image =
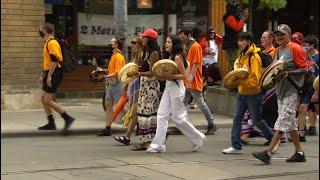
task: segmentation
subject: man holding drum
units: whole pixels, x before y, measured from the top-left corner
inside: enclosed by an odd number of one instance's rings
[[[240,55],[236,60],[234,66],[234,70],[241,68],[247,69],[248,74],[249,72],[248,78],[244,79],[240,79],[235,82],[238,92],[236,103],[236,109],[234,114],[232,130],[231,135],[232,147],[223,150],[223,154],[230,154],[241,153],[241,144],[240,140],[241,126],[241,122],[246,111],[248,110],[250,114],[252,120],[255,124],[262,132],[265,138],[269,141],[271,141],[273,134],[266,122],[266,121],[262,119],[262,106],[263,94],[259,82],[262,72],[262,61],[260,57],[257,53],[261,49],[256,47],[254,43],[252,43],[253,39],[252,34],[248,32],[241,32],[238,39],[238,43]]]
[[[283,70],[276,74],[275,80],[276,84],[276,90],[278,101],[278,108],[279,116],[274,126],[274,128],[276,131],[274,136],[267,150],[260,152],[254,152],[253,155],[256,158],[267,164],[271,163],[270,162],[272,149],[276,146],[282,134],[286,132],[289,132],[293,142],[295,148],[295,152],[293,156],[286,160],[286,162],[304,162],[306,161],[304,153],[301,148],[299,141],[299,136],[297,123],[296,116],[296,110],[298,99],[298,90],[295,88],[294,83],[301,88],[304,82],[305,73],[308,71],[308,63],[306,59],[306,55],[302,48],[297,44],[290,42],[291,28],[285,24],[280,24],[275,32],[276,38],[277,43],[279,46],[276,51],[275,57],[275,61],[279,61],[283,63]]]
[[[108,73],[109,74],[105,76],[107,83],[109,83],[106,93],[105,97],[106,103],[105,102],[106,110],[106,128],[97,134],[99,136],[111,136],[111,122],[113,105],[117,104],[121,96],[122,92],[122,88],[121,84],[118,80],[117,76],[120,69],[124,66],[126,62],[124,57],[121,52],[123,48],[124,38],[122,37],[115,37],[111,39],[111,44],[113,49],[113,53],[110,60],[108,67],[108,69],[103,69],[99,68],[99,70],[103,70],[106,74]]]

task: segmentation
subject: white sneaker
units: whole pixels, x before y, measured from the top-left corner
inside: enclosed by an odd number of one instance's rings
[[[200,135],[202,140],[200,144],[196,145],[193,145],[193,152],[197,152],[203,145],[203,143],[206,137],[202,132]]]
[[[230,147],[228,148],[223,150],[222,152],[225,154],[239,154],[243,152],[240,150],[238,150],[232,147]]]
[[[280,139],[279,141],[275,146],[271,152],[271,154],[273,154],[277,151],[280,144]]]
[[[148,154],[149,153],[163,153],[167,151],[164,149],[157,149],[150,147],[146,150]]]

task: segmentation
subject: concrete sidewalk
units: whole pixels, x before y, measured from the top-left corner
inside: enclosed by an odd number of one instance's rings
[[[39,131],[37,128],[47,123],[46,117],[42,109],[26,109],[24,110],[1,110],[1,137],[19,137],[42,136],[54,136],[59,135],[64,123],[63,119],[56,113],[54,114],[58,131]],[[70,129],[70,134],[95,134],[103,128],[105,127],[105,115],[101,103],[101,99],[58,99],[58,102],[61,103],[67,112],[76,118],[76,120]],[[189,113],[190,121],[200,130],[205,130],[207,126],[207,123],[203,114],[198,108],[193,110],[189,109]],[[218,128],[231,127],[232,121],[232,117],[213,113]],[[121,125],[121,122],[117,122],[112,125],[112,133],[122,133],[126,131],[126,127]],[[174,123],[169,120],[169,127],[174,127]]]

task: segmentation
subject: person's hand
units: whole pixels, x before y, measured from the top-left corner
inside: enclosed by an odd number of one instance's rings
[[[43,85],[43,76],[40,76],[39,80],[38,78],[38,87],[41,89]]]
[[[236,79],[234,82],[235,87],[238,87],[240,83],[241,79]]]
[[[248,8],[247,8],[243,10],[242,15],[245,20],[247,20],[249,17],[249,12]]]
[[[311,102],[318,102],[318,96],[319,92],[314,92],[311,98]]]
[[[187,75],[187,79],[191,84],[194,78],[191,73],[188,73]]]
[[[131,77],[138,74],[136,73],[138,72],[128,72],[127,75],[127,77]]]
[[[287,76],[287,72],[285,71],[281,71],[279,72],[278,72],[274,79],[276,81],[274,82],[279,82],[281,80],[285,77]]]
[[[169,72],[165,71],[161,73],[161,76],[167,79],[171,79],[172,77],[172,76]]]
[[[100,67],[98,67],[97,66],[96,71],[102,71],[104,70]]]
[[[47,85],[50,87],[52,87],[51,78],[52,77],[48,77],[47,80]]]
[[[192,89],[192,82],[187,81],[189,82],[186,83],[186,89],[189,91],[193,90]]]

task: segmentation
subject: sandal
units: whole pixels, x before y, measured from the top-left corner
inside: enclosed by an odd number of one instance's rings
[[[243,145],[249,145],[249,142],[245,140],[241,140],[243,139],[240,140]]]
[[[142,151],[147,150],[146,144],[144,143],[139,143],[141,144],[136,144],[130,149],[133,151]]]
[[[116,141],[125,145],[129,145],[130,143],[130,139],[129,139],[125,136],[115,136],[114,138]]]

